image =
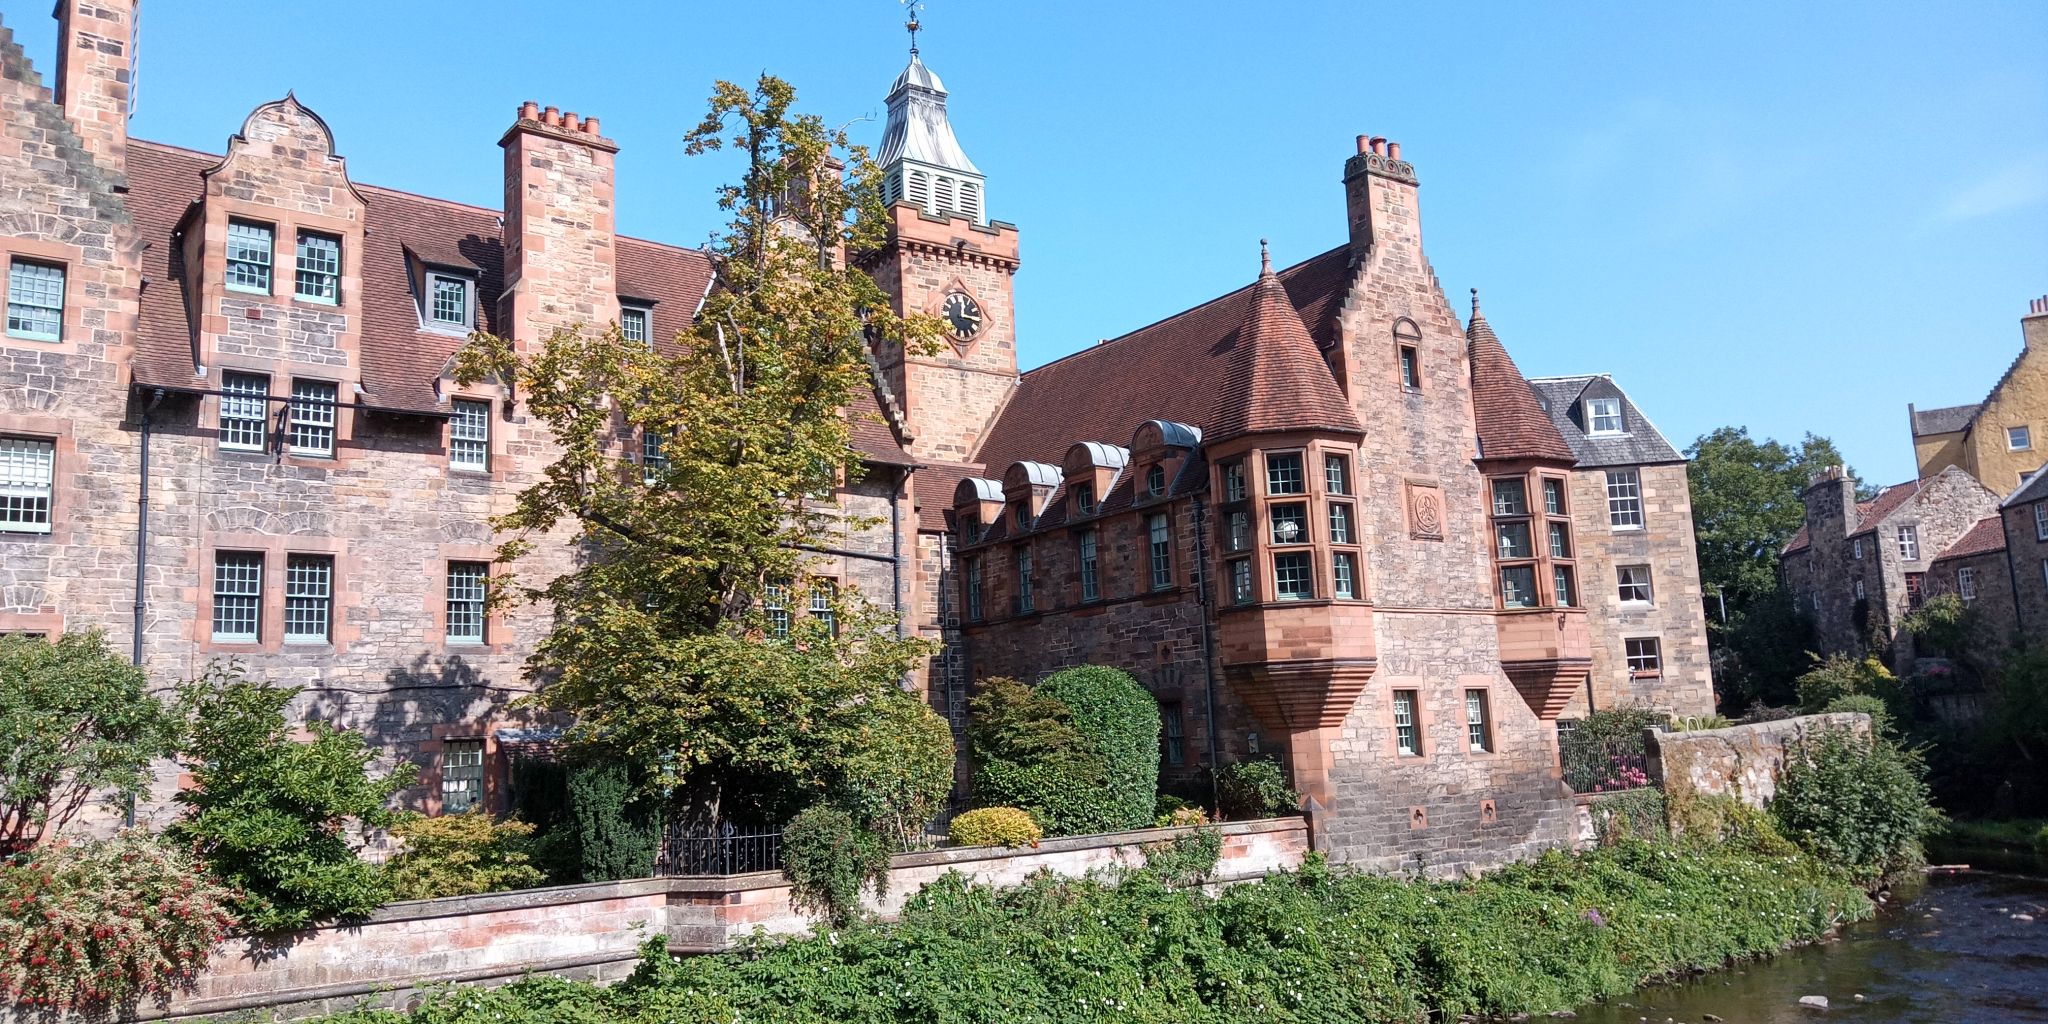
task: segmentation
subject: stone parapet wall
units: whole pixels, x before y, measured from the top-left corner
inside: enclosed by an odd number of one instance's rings
[[[672,950],[685,953],[716,953],[757,932],[778,935],[802,933],[815,920],[791,908],[787,883],[778,871],[734,876],[650,878],[390,904],[359,922],[326,926],[276,939],[273,946],[242,939],[222,946],[195,988],[165,1007],[141,1006],[134,1020],[171,1020],[245,1018],[294,1019],[370,1005],[402,1006],[417,989],[428,984],[505,982],[533,972],[610,982],[628,975],[638,961],[638,946],[653,935],[666,935]],[[1165,828],[1047,840],[1032,849],[952,848],[899,855],[893,859],[888,895],[868,903],[881,917],[894,917],[915,892],[951,870],[980,883],[1010,886],[1043,869],[1074,878],[1099,869],[1140,866],[1146,846],[1200,831],[1193,828]],[[1307,825],[1300,817],[1212,825],[1222,838],[1222,852],[1211,881],[1225,885],[1299,867],[1309,848]],[[0,1024],[25,1024],[30,1018],[0,1009]]]
[[[1775,796],[1790,746],[1828,730],[1845,729],[1868,736],[1871,726],[1869,716],[1858,713],[1838,713],[1798,717],[1711,730],[1671,733],[1647,730],[1646,739],[1651,777],[1661,779],[1668,800],[1692,796],[1734,796],[1750,806],[1762,808]]]

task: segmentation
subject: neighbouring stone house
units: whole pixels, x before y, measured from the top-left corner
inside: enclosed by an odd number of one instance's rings
[[[1909,403],[1909,422],[1921,479],[1930,478],[1950,466],[1959,466],[1995,493],[2008,494],[2048,462],[2048,296],[2031,300],[2028,314],[2021,321],[2023,349],[1980,403],[1922,410]]]
[[[960,726],[975,679],[1099,662],[1131,670],[1162,702],[1167,776],[1189,787],[1216,762],[1277,754],[1308,797],[1318,847],[1358,864],[1458,870],[1569,841],[1573,814],[1557,768],[1556,721],[1569,708],[1634,700],[1695,714],[1712,708],[1682,459],[1606,377],[1526,381],[1477,307],[1461,323],[1422,252],[1417,171],[1393,142],[1362,136],[1342,167],[1344,219],[1333,246],[1221,297],[1023,374],[1016,363],[1018,228],[990,218],[985,178],[953,136],[943,84],[914,52],[891,89],[880,147],[893,226],[883,249],[855,256],[900,307],[948,319],[954,337],[937,355],[875,351],[875,387],[852,411],[859,462],[835,500],[862,524],[817,539],[818,571],[900,612],[905,627],[944,641],[920,686]],[[64,0],[54,93],[1,27],[0,256],[9,272],[0,372],[0,631],[46,634],[101,627],[167,683],[231,655],[262,677],[306,687],[301,707],[427,769],[407,802],[430,810],[499,805],[506,749],[544,734],[506,707],[528,688],[519,666],[549,624],[536,608],[487,614],[480,600],[499,572],[546,575],[570,558],[567,544],[540,545],[517,567],[497,565],[488,519],[534,479],[553,449],[514,396],[453,381],[449,360],[473,328],[529,345],[560,326],[616,324],[628,337],[662,340],[689,323],[712,278],[703,251],[618,235],[613,170],[621,148],[593,119],[526,102],[502,135],[503,209],[488,210],[353,181],[330,127],[293,95],[257,107],[214,154],[126,138],[136,0]],[[621,433],[621,472],[660,457],[658,441]]]
[[[1817,649],[1822,653],[1870,651],[1899,666],[1915,655],[1911,639],[1899,623],[1928,596],[1931,565],[1996,509],[1999,498],[1959,467],[1951,466],[1931,477],[1884,488],[1871,501],[1857,502],[1856,483],[1838,465],[1820,472],[1804,492],[1805,523],[1780,552],[1780,568],[1796,605],[1813,619]]]
[[[1957,594],[1971,608],[1975,620],[1974,638],[1980,652],[1993,660],[2016,646],[2039,643],[2048,630],[2048,470],[2034,475],[1939,557],[1930,572],[1931,591]]]

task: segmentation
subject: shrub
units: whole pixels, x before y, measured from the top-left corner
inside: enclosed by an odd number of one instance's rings
[[[1576,793],[1598,793],[1639,788],[1649,784],[1647,751],[1643,739],[1644,730],[1665,727],[1670,721],[1669,713],[1657,709],[1638,706],[1625,706],[1589,712],[1559,743],[1565,783]]]
[[[1211,823],[1206,809],[1191,806],[1177,809],[1155,820],[1155,825],[1162,827],[1184,827],[1205,825]]]
[[[847,811],[857,823],[887,839],[894,849],[909,849],[942,808],[954,781],[954,744],[950,727],[923,702],[905,693],[876,702],[879,706],[845,740],[847,751],[840,760],[842,775],[831,789],[829,801]]]
[[[1217,772],[1217,790],[1220,816],[1225,819],[1259,818],[1298,812],[1301,800],[1300,794],[1288,786],[1281,765],[1275,760],[1263,758],[1226,765]]]
[[[31,846],[49,829],[63,826],[95,793],[108,798],[134,797],[146,787],[150,760],[170,753],[176,718],[148,691],[146,674],[110,649],[99,631],[69,633],[54,642],[23,636],[0,636],[0,750],[7,753],[0,761],[0,855]]]
[[[821,803],[796,814],[783,831],[784,874],[791,884],[791,903],[799,909],[823,913],[836,926],[848,925],[862,916],[859,900],[861,888],[871,884],[878,896],[886,895],[890,852],[884,839],[860,827],[845,810]]]
[[[1870,881],[1920,863],[1922,838],[1939,830],[1944,819],[1931,804],[1919,756],[1880,738],[1867,738],[1845,730],[1829,730],[1788,750],[1787,764],[1770,810],[1782,832],[1818,860],[1843,867],[1860,880]]]
[[[1105,778],[1103,790],[1095,794],[1092,803],[1096,811],[1086,830],[1097,832],[1146,827],[1151,821],[1158,782],[1161,722],[1157,700],[1125,672],[1101,666],[1085,666],[1059,671],[1038,684],[1037,692],[1068,707],[1074,726],[1089,742],[1090,749],[1103,761]]]
[[[1971,607],[1952,591],[1932,596],[1902,620],[1901,627],[1929,648],[1952,658],[1961,659],[1970,653],[1973,637],[1979,627]]]
[[[969,736],[974,768],[972,800],[977,807],[1011,806],[1025,810],[1046,829],[1058,834],[1095,831],[1089,826],[1102,817],[1093,802],[1107,784],[1107,765],[1074,723],[1072,712],[1062,703],[1011,678],[986,679],[971,703]]]
[[[1889,702],[1900,697],[1898,681],[1884,665],[1874,657],[1857,658],[1836,653],[1800,677],[1795,684],[1801,710],[1806,713],[1817,713],[1839,698],[1855,695],[1873,695]]]
[[[1822,713],[1858,713],[1870,716],[1873,733],[1880,736],[1892,736],[1895,731],[1890,708],[1883,699],[1871,694],[1852,694],[1834,699],[1821,709]]]
[[[1643,787],[1606,794],[1592,803],[1589,808],[1597,841],[1602,845],[1612,845],[1624,838],[1657,839],[1668,834],[1665,803],[1662,791],[1654,787]]]
[[[23,863],[0,863],[0,997],[51,1012],[151,998],[162,1000],[192,983],[236,920],[228,906],[233,894],[202,871],[184,852],[141,833],[130,831],[114,839],[76,844],[61,841],[38,849]]]
[[[949,838],[955,845],[968,846],[1036,847],[1044,833],[1028,813],[1016,808],[989,807],[964,812],[954,818],[949,827]]]
[[[567,773],[568,823],[579,878],[587,883],[648,876],[652,872],[661,832],[659,808],[641,794],[627,765],[615,759],[592,759],[573,764]]]
[[[1194,833],[1179,836],[1167,841],[1146,846],[1143,851],[1146,870],[1170,886],[1202,884],[1213,874],[1220,859],[1222,846],[1220,834],[1213,830],[1201,830]]]
[[[527,844],[530,861],[553,884],[572,883],[581,880],[581,868],[569,806],[567,765],[553,757],[513,756],[508,763],[508,803],[512,816],[533,826],[536,831]]]
[[[417,767],[408,763],[381,777],[369,773],[375,755],[359,735],[312,721],[303,740],[296,738],[283,713],[298,691],[245,680],[238,669],[215,666],[180,690],[188,729],[183,753],[192,770],[193,785],[176,795],[187,811],[168,832],[191,846],[219,877],[237,890],[233,908],[244,925],[258,932],[300,928],[325,919],[363,916],[390,898],[391,885],[380,867],[360,859],[352,832],[388,826],[394,818],[385,801],[413,780]]]
[[[543,873],[531,863],[529,852],[535,826],[515,820],[498,821],[480,810],[462,814],[432,817],[416,814],[403,815],[392,827],[392,834],[405,841],[405,849],[386,863],[395,898],[407,900],[466,895],[535,887],[547,881]]]

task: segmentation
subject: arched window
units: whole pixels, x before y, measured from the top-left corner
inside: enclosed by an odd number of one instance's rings
[[[1404,317],[1396,320],[1393,331],[1396,348],[1398,380],[1405,391],[1417,392],[1421,391],[1422,370],[1419,357],[1421,334],[1416,324],[1410,319]]]
[[[936,190],[935,201],[937,212],[946,213],[957,209],[957,200],[955,194],[955,179],[949,176],[941,176],[936,177]]]
[[[929,209],[931,204],[930,191],[930,181],[927,172],[920,170],[911,170],[909,174],[906,190],[906,198],[919,207]]]

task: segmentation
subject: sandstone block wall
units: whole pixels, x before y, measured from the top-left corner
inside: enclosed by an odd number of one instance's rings
[[[1846,729],[1867,736],[1871,726],[1869,716],[1857,713],[1837,713],[1799,717],[1719,729],[1676,733],[1646,732],[1651,776],[1661,780],[1668,800],[1680,800],[1688,796],[1731,796],[1760,809],[1774,797],[1791,747],[1828,730]]]

